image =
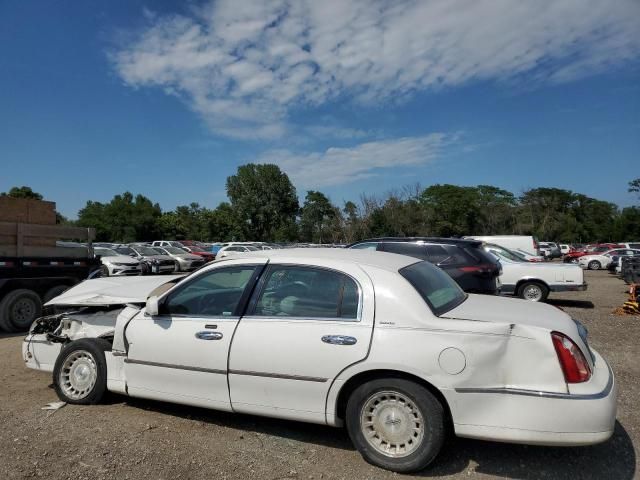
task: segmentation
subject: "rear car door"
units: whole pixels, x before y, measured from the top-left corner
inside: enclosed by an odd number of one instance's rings
[[[151,317],[142,312],[132,320],[124,333],[129,346],[124,366],[129,395],[226,410],[230,410],[227,380],[227,364],[230,344],[242,310],[258,275],[263,266],[259,261],[249,265],[236,261],[229,261],[214,269],[207,270],[178,285],[159,301],[159,315]]]
[[[249,306],[248,314],[239,322],[231,347],[229,362],[229,384],[232,407],[234,411],[325,423],[326,396],[333,381],[343,369],[367,357],[373,328],[374,304],[373,287],[369,278],[358,266],[342,266],[337,262],[328,262],[324,267],[295,264],[269,264]]]

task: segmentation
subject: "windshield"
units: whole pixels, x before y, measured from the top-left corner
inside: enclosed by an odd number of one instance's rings
[[[158,251],[152,248],[148,247],[135,247],[135,249],[140,255],[147,256],[161,255],[162,254]]]
[[[510,261],[515,262],[528,262],[522,255],[517,254],[517,253],[497,245],[488,244],[486,246],[489,251],[498,257],[501,257]]]
[[[186,251],[180,248],[171,246],[172,247],[164,247],[164,250],[169,253],[172,254],[180,255],[188,253]]]
[[[105,248],[99,247],[101,248],[96,248],[94,249],[95,255],[106,257],[109,256],[119,256],[120,254],[115,251],[111,249]]]
[[[249,251],[259,251],[260,249],[256,247],[252,246],[246,246],[246,249]]]
[[[205,252],[205,250],[197,246],[189,246],[190,251],[195,252]]]
[[[468,297],[454,280],[447,274],[439,268],[426,261],[422,261],[403,268],[399,272],[418,292],[427,303],[435,315],[439,316],[449,311],[462,303]]]

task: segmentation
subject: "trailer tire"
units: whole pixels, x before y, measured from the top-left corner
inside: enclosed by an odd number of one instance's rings
[[[6,331],[10,332],[27,331],[35,319],[40,318],[42,311],[42,302],[38,294],[32,290],[24,289],[18,289],[7,293],[0,303],[0,327]]]
[[[43,299],[43,304],[46,303],[65,292],[69,287],[68,285],[58,285],[51,288],[44,294]]]

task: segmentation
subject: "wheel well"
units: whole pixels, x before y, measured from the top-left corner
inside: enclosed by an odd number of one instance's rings
[[[543,286],[549,291],[550,289],[548,285],[543,281],[539,279],[523,279],[519,281],[518,281],[516,285],[515,292],[517,295],[522,285],[526,283],[535,283],[539,284]]]
[[[414,382],[422,386],[428,390],[435,396],[444,408],[446,417],[448,424],[452,424],[452,418],[450,409],[445,397],[435,386],[423,379],[415,375],[400,371],[392,370],[379,370],[372,370],[359,373],[349,379],[344,385],[340,391],[336,403],[336,416],[344,421],[346,410],[347,402],[352,392],[359,386],[371,380],[387,378],[400,378]]]

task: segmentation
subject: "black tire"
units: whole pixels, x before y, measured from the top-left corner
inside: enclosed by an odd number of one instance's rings
[[[53,383],[56,393],[61,400],[70,404],[77,404],[86,405],[99,403],[106,391],[107,381],[107,369],[104,351],[111,351],[111,344],[105,340],[97,338],[81,339],[66,344],[61,351],[56,360],[53,373]],[[82,353],[86,353],[92,357],[95,368],[95,381],[86,394],[82,394],[81,398],[72,397],[67,392],[69,388],[60,384],[65,383],[61,374],[66,368],[65,362],[75,354],[81,355]]]
[[[6,294],[0,303],[0,327],[8,332],[27,331],[35,319],[39,318],[42,313],[42,302],[38,294],[32,290],[24,289],[17,289]]]
[[[546,301],[549,294],[549,290],[548,287],[540,282],[532,281],[528,281],[530,282],[525,282],[519,286],[517,295],[521,298],[529,301],[542,302]],[[537,290],[539,292],[539,296],[535,298],[528,293],[533,290]]]
[[[100,276],[103,277],[109,277],[109,270],[107,266],[106,265],[102,265],[100,268]]]
[[[64,292],[70,287],[66,285],[59,285],[51,288],[44,294],[43,299],[43,303],[47,303],[48,302],[54,298],[60,295]]]
[[[433,461],[440,451],[446,436],[446,427],[444,407],[434,395],[425,388],[414,382],[397,378],[388,378],[369,381],[356,388],[349,398],[346,410],[346,426],[351,440],[366,461],[381,468],[401,473],[415,472],[424,469]],[[394,392],[407,398],[412,405],[420,414],[424,420],[422,437],[416,445],[412,446],[413,450],[405,456],[395,457],[382,453],[368,441],[363,432],[362,418],[366,413],[364,409],[373,397],[384,392]],[[398,417],[393,416],[393,422],[398,421]]]
[[[599,261],[595,260],[593,260],[588,263],[588,269],[591,270],[599,270],[601,269],[601,265]]]

